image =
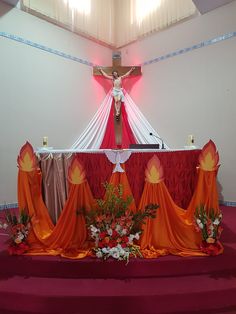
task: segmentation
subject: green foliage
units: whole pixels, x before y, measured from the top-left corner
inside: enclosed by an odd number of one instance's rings
[[[28,213],[27,210],[24,209],[20,210],[18,217],[14,212],[13,214],[10,210],[6,209],[5,211],[5,215],[7,223],[12,226],[16,225],[21,224],[25,226],[30,222],[31,218]]]
[[[98,225],[98,221],[101,220],[100,228],[103,223],[105,229],[105,224],[111,224],[117,219],[124,217],[128,217],[132,225],[131,229],[131,233],[141,232],[141,225],[144,224],[147,217],[155,218],[157,208],[160,206],[155,204],[150,204],[146,206],[144,210],[139,210],[134,213],[129,209],[129,207],[133,200],[132,196],[123,197],[123,185],[114,186],[108,183],[104,183],[105,193],[104,199],[97,199],[97,208],[93,210],[87,211],[84,209],[80,210],[84,213],[86,220],[87,226],[94,225]]]

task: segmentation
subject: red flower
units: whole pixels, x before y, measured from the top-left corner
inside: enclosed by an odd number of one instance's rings
[[[200,232],[201,230],[198,225],[194,224],[194,229],[195,227],[196,232]]]
[[[109,242],[109,245],[111,248],[116,246],[117,244],[118,243],[114,240],[113,240]]]
[[[127,243],[129,242],[129,238],[127,236],[123,236],[122,238],[122,242]]]
[[[97,223],[98,221],[98,223],[103,221],[104,219],[104,217],[102,216],[97,216],[95,219]]]
[[[27,244],[23,242],[18,245],[11,245],[8,247],[8,251],[10,255],[21,255],[25,253],[29,248],[28,244]]]
[[[111,248],[115,247],[117,243],[114,241],[110,241],[108,244],[109,248]]]
[[[216,243],[210,244],[212,243],[208,243],[205,241],[204,240],[200,246],[201,251],[211,256],[214,256],[220,254],[222,252],[223,248],[220,242],[218,240]]]
[[[210,227],[212,223],[211,219],[208,218],[207,222],[207,226]]]
[[[100,240],[98,243],[98,247],[101,248],[105,247],[104,246],[102,242]]]
[[[113,238],[115,238],[119,235],[117,231],[115,230],[113,230],[112,235]]]
[[[132,222],[127,222],[126,225],[127,228],[130,228],[132,224]]]
[[[110,239],[107,235],[103,240],[102,242],[105,244],[108,244],[110,241]]]
[[[100,240],[101,239],[104,239],[106,236],[107,235],[106,232],[101,232],[99,235]]]
[[[114,222],[111,223],[111,228],[114,229],[115,229],[116,225],[116,223]]]

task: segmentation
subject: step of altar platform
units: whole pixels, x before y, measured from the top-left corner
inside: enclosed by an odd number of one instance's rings
[[[229,246],[225,246],[225,250],[224,254],[216,257],[181,257],[171,256],[161,257],[157,259],[131,259],[127,266],[125,262],[120,262],[113,260],[103,261],[92,258],[87,258],[79,260],[72,260],[48,256],[9,256],[6,251],[0,253],[1,266],[0,269],[0,276],[9,278],[16,275],[21,276],[47,277],[50,278],[101,278],[105,279],[110,278],[118,279],[135,278],[146,278],[172,276],[180,276],[204,274],[228,272],[236,271],[236,250]]]
[[[162,313],[193,313],[198,311],[198,313],[219,313],[219,311],[236,311],[236,304],[235,300],[236,292],[236,280],[229,280],[229,278],[217,278],[206,275],[200,275],[196,276],[190,276],[158,278],[137,278],[128,280],[106,279],[71,279],[41,278],[35,277],[25,278],[16,276],[4,282],[0,281],[0,313],[8,312],[11,313],[36,313],[59,314],[94,313],[99,314],[114,313],[143,313],[147,314]]]

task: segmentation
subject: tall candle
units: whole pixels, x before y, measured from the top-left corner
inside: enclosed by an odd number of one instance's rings
[[[43,138],[43,146],[46,147],[48,146],[48,138],[49,137],[45,136]]]

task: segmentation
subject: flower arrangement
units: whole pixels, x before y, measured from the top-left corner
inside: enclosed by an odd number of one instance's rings
[[[222,247],[219,241],[220,236],[223,230],[224,229],[220,226],[222,218],[222,213],[215,213],[217,212],[213,209],[209,209],[208,213],[203,205],[200,205],[200,206],[196,208],[195,215],[194,214],[195,222],[194,220],[196,230],[197,232],[201,232],[202,237],[201,250],[205,253],[209,254],[210,255],[217,255],[219,251],[220,251]]]
[[[8,251],[10,255],[20,255],[26,252],[29,248],[27,241],[28,233],[29,235],[30,223],[31,219],[27,212],[24,210],[20,210],[19,216],[18,214],[17,216],[15,212],[9,210],[5,210],[5,218],[6,222],[5,223],[0,225],[0,227],[1,227],[8,231],[9,237],[10,235]]]
[[[142,211],[141,210],[134,212],[128,209],[129,206],[132,201],[132,197],[128,196],[125,200],[123,197],[123,189],[121,185],[115,186],[106,183],[104,185],[106,192],[105,200],[99,199],[97,201],[97,209],[85,213],[85,216],[89,234],[91,238],[95,241],[95,246],[94,250],[97,257],[105,260],[111,257],[117,260],[125,260],[128,262],[130,256],[142,256],[138,245],[136,244],[140,237],[142,231],[141,227],[147,217],[154,218],[158,207],[158,205],[150,204]]]

